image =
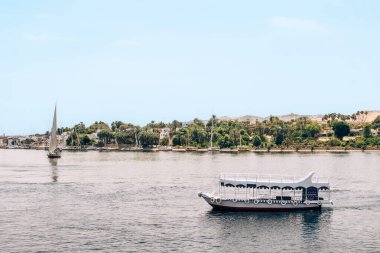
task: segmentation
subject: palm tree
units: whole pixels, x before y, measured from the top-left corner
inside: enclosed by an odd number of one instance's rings
[[[216,115],[213,114],[211,120],[211,124],[212,124],[211,128],[211,132],[210,145],[212,149],[213,146],[213,136],[214,126],[214,122],[216,118]]]

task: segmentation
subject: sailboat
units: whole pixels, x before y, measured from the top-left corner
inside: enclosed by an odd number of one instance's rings
[[[62,149],[58,148],[57,131],[57,122],[56,109],[56,105],[55,107],[54,114],[53,123],[50,136],[50,142],[48,154],[47,153],[48,158],[60,158],[61,156],[61,150]]]

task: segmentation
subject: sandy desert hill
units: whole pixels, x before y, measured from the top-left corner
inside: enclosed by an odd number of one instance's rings
[[[288,121],[301,117],[307,117],[311,119],[320,123],[322,122],[322,119],[323,115],[303,115],[291,113],[291,114],[276,116],[278,117],[282,120],[284,121]],[[262,121],[269,118],[271,116],[265,117],[263,117],[251,115],[244,115],[246,116],[236,117],[226,117],[228,116],[219,117],[220,120],[230,120],[247,121],[254,122],[257,120]],[[367,111],[368,113],[366,117],[364,118],[364,122],[369,123],[373,121],[376,117],[380,115],[380,110],[373,110],[371,111]]]

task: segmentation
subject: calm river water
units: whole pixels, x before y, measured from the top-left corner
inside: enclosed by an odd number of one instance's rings
[[[275,252],[283,251],[296,252],[380,252],[380,152],[358,152],[346,154],[238,154],[206,154],[161,152],[157,153],[97,152],[74,153],[64,152],[57,165],[49,162],[44,151],[24,150],[0,150],[0,252],[84,252],[96,250],[107,252]],[[209,191],[215,188],[217,178],[221,172],[241,172],[294,175],[305,175],[313,169],[318,176],[328,176],[332,185],[333,207],[317,211],[289,213],[224,213],[212,211],[210,206],[196,195],[198,191]]]

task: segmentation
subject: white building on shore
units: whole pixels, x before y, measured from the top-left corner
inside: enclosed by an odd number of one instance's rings
[[[170,133],[170,128],[162,128],[160,132],[159,140],[160,138],[160,140],[166,137],[168,137],[169,139]]]

